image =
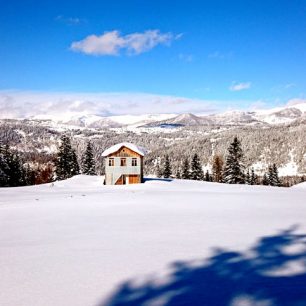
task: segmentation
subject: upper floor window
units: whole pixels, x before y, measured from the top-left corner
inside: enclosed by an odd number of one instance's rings
[[[132,166],[137,166],[137,158],[132,158]]]
[[[114,166],[114,158],[109,158],[108,166],[109,165],[110,166]]]
[[[126,158],[121,158],[120,163],[121,166],[126,166]]]

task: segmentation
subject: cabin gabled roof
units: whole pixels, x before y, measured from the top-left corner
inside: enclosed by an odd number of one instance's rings
[[[113,146],[105,150],[102,154],[103,157],[105,157],[116,152],[122,148],[123,147],[125,147],[137,153],[142,156],[144,156],[146,152],[147,151],[143,148],[131,143],[127,143],[127,142],[125,143],[120,143]]]

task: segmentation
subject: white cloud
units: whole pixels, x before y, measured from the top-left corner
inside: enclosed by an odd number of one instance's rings
[[[295,99],[290,99],[287,103],[286,105],[288,106],[292,106],[300,104],[306,104],[306,99],[300,98],[293,98]]]
[[[238,91],[245,90],[251,88],[251,82],[241,83],[239,83],[233,82],[231,86],[229,88],[230,91]]]
[[[104,32],[101,36],[94,35],[90,35],[82,40],[71,43],[70,49],[73,51],[80,52],[90,55],[97,55],[101,56],[106,55],[119,55],[121,50],[125,50],[127,54],[139,54],[150,50],[160,44],[166,45],[170,45],[173,40],[179,39],[182,35],[175,35],[169,32],[167,33],[162,33],[158,30],[148,30],[142,33],[134,33],[123,36],[119,31],[115,30],[114,31]]]
[[[154,114],[163,113],[213,113],[219,110],[219,102],[196,99],[191,99],[182,97],[158,95],[139,93],[58,93],[38,92],[16,91],[0,91],[0,119],[11,118],[29,118],[33,117],[48,118],[65,118],[73,116],[88,115],[97,115],[104,116],[129,114],[134,115],[150,113]]]
[[[64,120],[73,116],[94,115],[104,116],[119,115],[139,115],[144,114],[179,113],[209,114],[221,112],[227,110],[251,110],[275,107],[275,103],[272,104],[262,100],[257,101],[235,100],[210,100],[192,99],[183,97],[160,95],[141,93],[80,93],[58,92],[40,92],[9,90],[0,90],[0,119],[29,118],[39,118]],[[278,107],[285,106],[291,106],[299,104],[306,104],[306,100],[302,98],[288,100],[284,105],[279,104]]]

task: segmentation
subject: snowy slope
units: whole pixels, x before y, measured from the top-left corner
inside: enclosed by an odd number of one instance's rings
[[[280,256],[280,245],[300,239],[289,229],[296,225],[296,233],[306,233],[306,188],[278,188],[259,186],[243,186],[178,180],[174,181],[150,180],[144,184],[125,186],[103,186],[101,177],[78,176],[65,181],[39,186],[0,189],[0,304],[7,306],[41,306],[146,305],[231,305],[235,306],[250,305],[298,305],[277,303],[277,298],[282,298],[283,287],[278,288],[279,281],[285,288],[285,296],[299,298],[300,305],[306,305],[305,286],[305,251],[299,258],[292,255],[302,250],[303,245],[298,244],[288,249],[286,255]],[[243,254],[267,235],[272,237],[260,247],[252,251],[245,260],[238,265],[236,253],[222,253],[221,248],[229,249]],[[256,252],[262,256],[252,262],[253,268],[245,268]],[[174,262],[186,262],[174,265],[180,272],[170,277]],[[194,271],[190,268],[200,263],[202,268]],[[283,266],[286,257],[290,258],[290,264]],[[288,285],[290,277],[294,278],[293,286]],[[274,255],[278,258],[277,265],[272,262]],[[278,281],[270,287],[271,278]],[[222,255],[209,259],[216,252]],[[134,282],[120,286],[129,279]],[[265,294],[276,302],[269,302]],[[133,286],[144,289],[133,291]],[[176,297],[181,303],[174,303]],[[254,291],[247,289],[250,284]]]
[[[103,128],[108,127],[112,128],[121,127],[126,127],[135,128],[140,126],[150,128],[167,125],[197,126],[216,125],[242,125],[265,124],[273,125],[276,124],[285,124],[304,119],[306,115],[306,103],[300,103],[298,104],[275,108],[250,111],[233,110],[211,115],[199,116],[190,113],[182,114],[155,114],[127,115],[105,116],[93,114],[85,112],[78,112],[74,113],[70,112],[50,115],[36,115],[31,119],[49,119],[56,123],[63,124],[70,126],[75,126],[97,128]]]

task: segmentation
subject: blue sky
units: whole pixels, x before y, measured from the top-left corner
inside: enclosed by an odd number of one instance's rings
[[[294,0],[238,1],[181,1],[143,1],[71,1],[21,1],[1,1],[0,18],[0,92],[14,91],[44,93],[145,93],[208,101],[213,101],[222,108],[231,107],[245,107],[258,104],[268,106],[284,104],[291,99],[305,99],[306,87],[306,2]]]

